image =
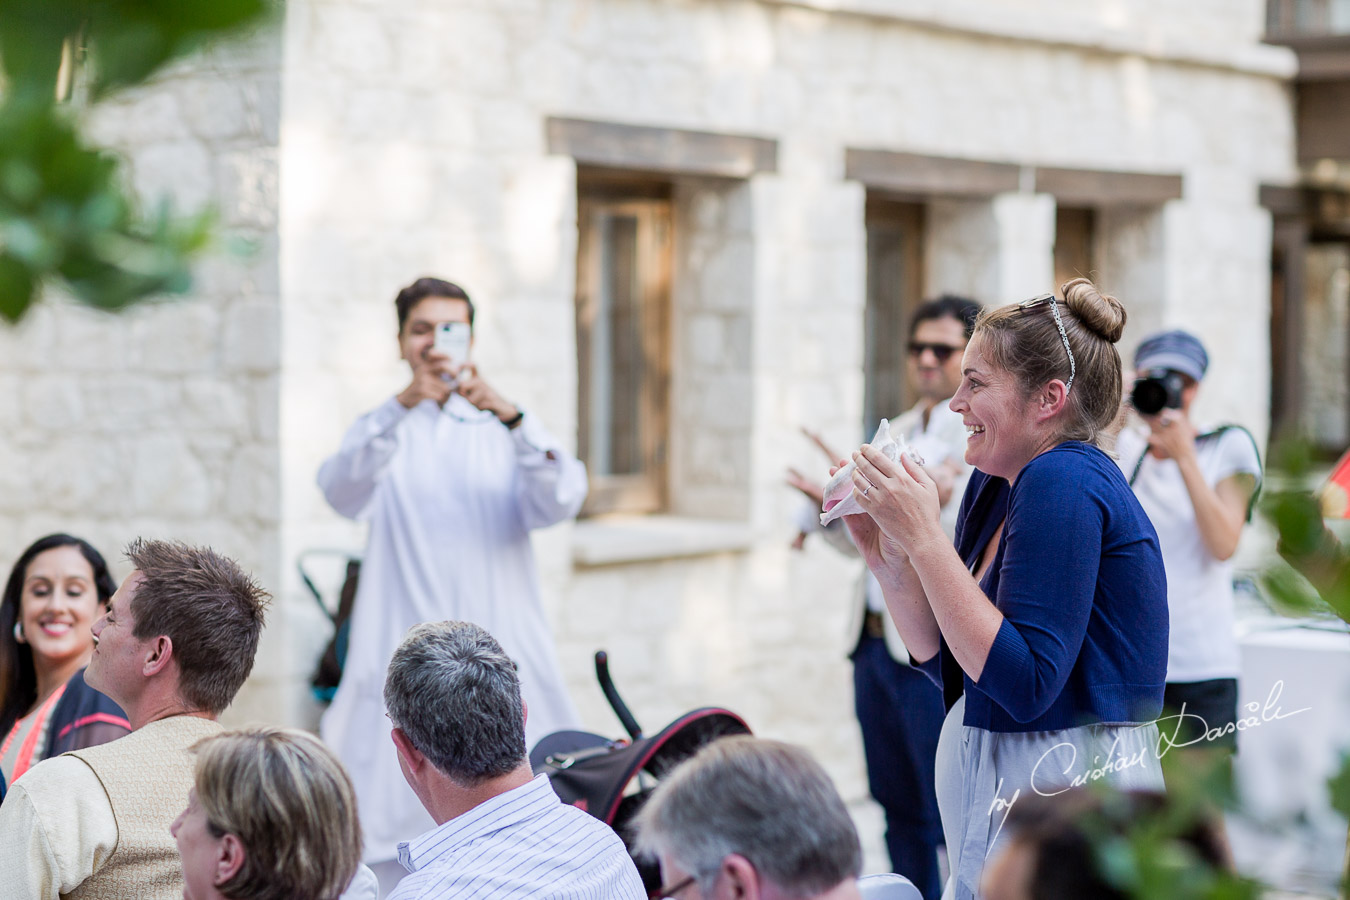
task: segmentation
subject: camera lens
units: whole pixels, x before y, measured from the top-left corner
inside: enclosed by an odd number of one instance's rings
[[[1144,378],[1135,381],[1131,395],[1131,404],[1140,413],[1144,415],[1153,415],[1159,413],[1167,404],[1168,392],[1162,380],[1154,378]]]

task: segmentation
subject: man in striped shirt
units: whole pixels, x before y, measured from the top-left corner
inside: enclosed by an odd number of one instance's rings
[[[515,665],[492,636],[476,624],[443,621],[414,627],[393,656],[385,682],[384,697],[402,773],[438,827],[399,845],[399,860],[408,871],[389,900],[538,898],[548,900],[645,900],[646,895],[638,872],[619,837],[604,822],[561,802],[544,775],[533,776],[524,745],[525,710]]]
[[[805,750],[788,744],[745,736],[725,737],[706,746],[664,780],[637,816],[638,846],[660,859],[664,883],[655,895],[666,900],[784,900],[861,900],[857,880],[862,864],[860,841],[846,807],[826,772]]]

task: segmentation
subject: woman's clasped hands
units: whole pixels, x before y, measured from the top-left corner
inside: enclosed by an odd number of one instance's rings
[[[924,468],[908,453],[902,454],[900,463],[895,462],[874,447],[865,444],[853,453],[854,498],[866,513],[846,516],[845,521],[855,543],[871,571],[882,581],[899,578],[903,569],[909,567],[909,557],[930,540],[948,543],[939,521],[940,507],[937,485]],[[848,462],[841,461],[832,474]]]

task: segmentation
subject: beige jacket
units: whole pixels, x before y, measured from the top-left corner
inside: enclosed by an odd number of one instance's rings
[[[0,869],[7,887],[4,895],[45,900],[60,898],[107,900],[180,900],[183,889],[181,863],[169,826],[186,806],[196,760],[187,750],[200,739],[222,731],[218,722],[192,716],[177,716],[153,722],[111,743],[69,753],[37,765],[16,782],[0,808]]]

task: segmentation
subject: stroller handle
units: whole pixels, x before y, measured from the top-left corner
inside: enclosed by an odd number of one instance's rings
[[[599,649],[594,657],[597,679],[608,702],[632,740],[636,741],[642,737],[642,729],[617,691],[609,671],[607,652]]]

